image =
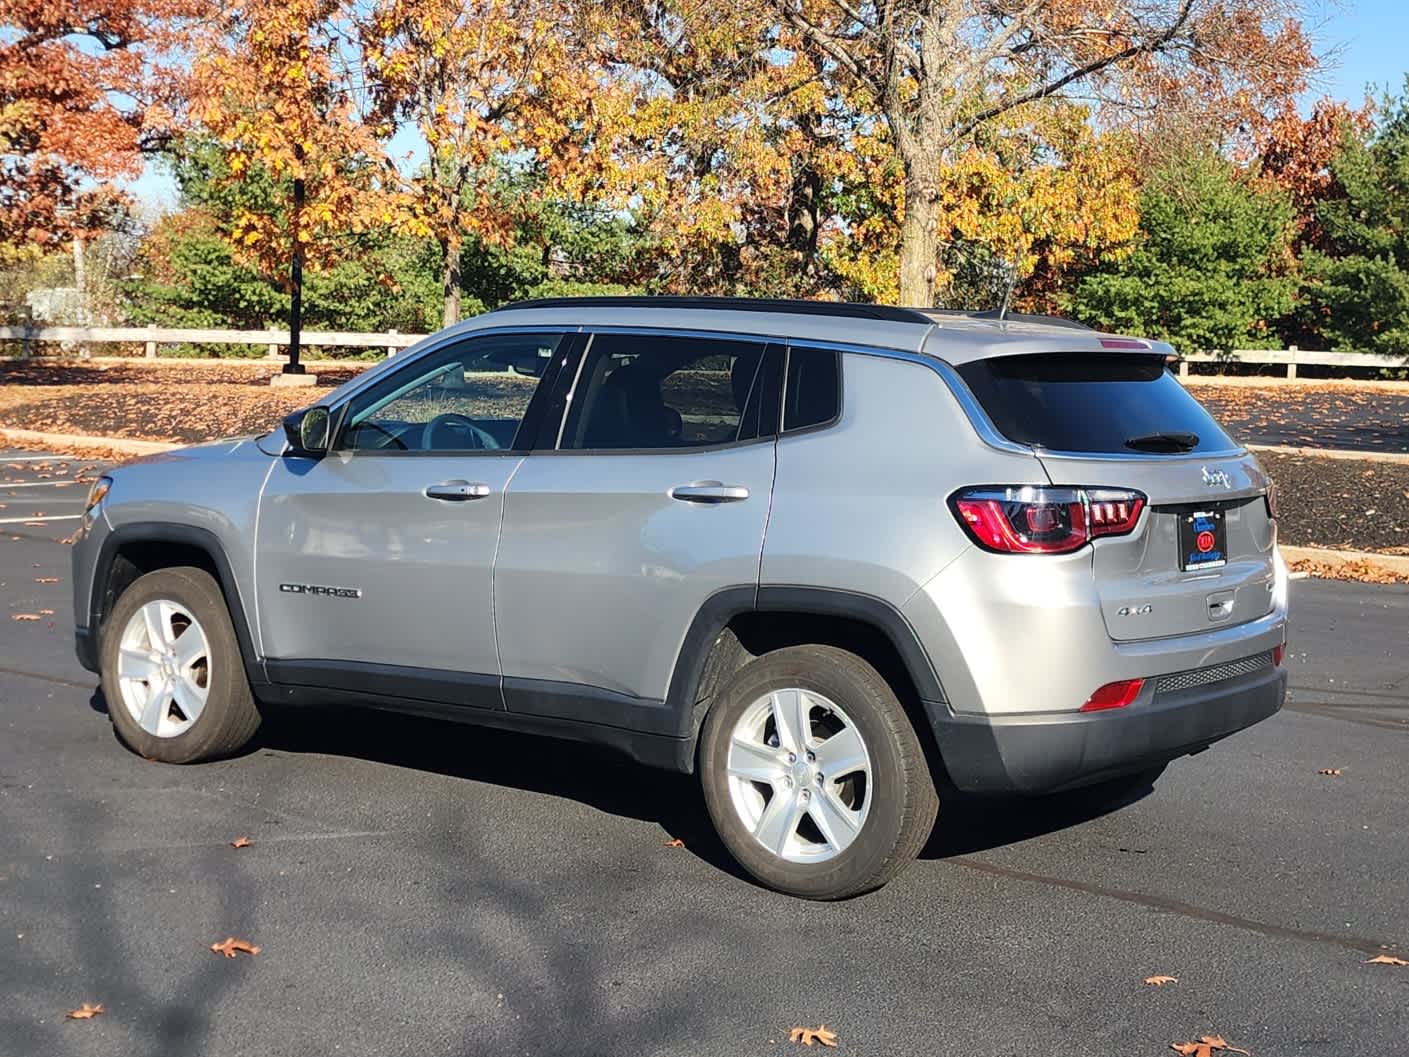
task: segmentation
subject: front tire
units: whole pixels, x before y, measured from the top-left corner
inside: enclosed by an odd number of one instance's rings
[[[142,575],[118,598],[105,625],[101,651],[101,684],[116,733],[127,746],[145,757],[171,763],[189,763],[229,755],[243,748],[255,734],[261,720],[248,684],[239,647],[222,591],[210,574],[196,567],[171,567]]]
[[[763,884],[787,893],[813,899],[844,899],[882,886],[915,857],[931,833],[939,802],[920,742],[893,690],[874,668],[856,655],[830,646],[808,645],[777,650],[748,663],[733,676],[707,715],[701,739],[699,767],[706,804],[722,841],[741,866]]]

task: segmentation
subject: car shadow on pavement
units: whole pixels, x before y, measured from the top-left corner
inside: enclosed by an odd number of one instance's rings
[[[680,839],[694,855],[735,876],[744,877],[715,835],[695,777],[646,767],[606,748],[586,743],[371,709],[350,708],[336,712],[337,722],[329,723],[327,709],[270,709],[254,747],[280,752],[336,755],[574,800],[606,813],[659,825],[668,839]]]
[[[926,859],[941,859],[981,852],[1078,826],[1117,811],[1149,795],[1154,790],[1151,784],[1119,796],[1097,790],[1079,790],[1039,797],[968,797],[955,793],[942,800],[938,821],[920,857]]]
[[[613,815],[658,824],[669,838],[682,840],[691,853],[728,874],[748,880],[716,836],[695,777],[649,768],[601,746],[372,709],[341,709],[331,724],[327,708],[271,709],[250,752],[262,749],[291,753],[341,756],[574,800]],[[919,857],[933,860],[978,853],[1078,826],[1118,810],[1151,794],[1152,785],[1118,797],[1088,789],[1032,798],[967,796],[950,788],[943,794],[937,823]],[[102,690],[96,688],[88,703],[95,712],[108,713]]]

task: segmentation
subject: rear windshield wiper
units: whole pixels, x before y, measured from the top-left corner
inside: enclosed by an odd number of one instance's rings
[[[1200,440],[1199,436],[1190,432],[1169,431],[1151,433],[1128,438],[1124,442],[1125,446],[1132,449],[1161,453],[1190,451],[1198,445]]]

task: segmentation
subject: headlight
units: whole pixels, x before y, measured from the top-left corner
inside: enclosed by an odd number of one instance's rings
[[[113,483],[111,478],[107,476],[100,476],[93,483],[90,488],[85,505],[85,514],[91,511],[104,499],[111,489]]]

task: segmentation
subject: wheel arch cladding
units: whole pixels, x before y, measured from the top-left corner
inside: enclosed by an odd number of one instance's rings
[[[87,614],[88,625],[98,635],[118,596],[140,576],[158,569],[185,566],[201,568],[214,578],[225,600],[247,674],[252,684],[266,682],[256,653],[241,595],[223,545],[214,533],[198,527],[153,522],[123,525],[113,530],[103,542],[96,563]]]
[[[691,768],[702,722],[716,693],[738,669],[759,655],[788,646],[810,643],[836,646],[863,657],[892,685],[928,749],[934,746],[934,733],[927,708],[945,701],[941,683],[914,629],[898,610],[883,600],[854,592],[791,585],[729,588],[712,595],[701,608],[686,635],[672,677],[668,698],[681,723],[681,735],[689,740]]]

